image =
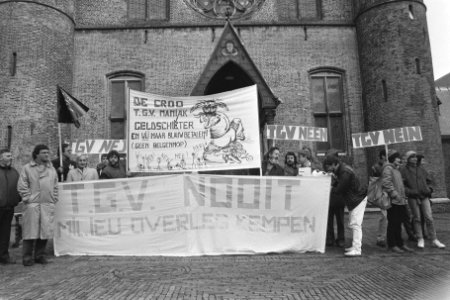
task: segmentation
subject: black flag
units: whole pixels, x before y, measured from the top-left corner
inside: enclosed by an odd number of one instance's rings
[[[78,129],[80,126],[79,118],[83,116],[87,111],[88,113],[89,108],[83,104],[64,90],[61,87],[57,86],[57,99],[58,119],[58,123],[73,123]]]

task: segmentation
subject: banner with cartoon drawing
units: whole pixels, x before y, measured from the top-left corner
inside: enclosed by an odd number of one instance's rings
[[[260,138],[259,131],[257,86],[248,87],[207,96],[172,97],[129,90],[128,109],[128,133],[127,137],[128,157],[128,171],[133,172],[169,172],[260,168]]]

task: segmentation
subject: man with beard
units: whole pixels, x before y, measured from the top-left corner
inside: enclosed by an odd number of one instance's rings
[[[108,165],[104,168],[100,176],[100,179],[108,179],[121,178],[125,178],[127,177],[126,172],[124,165],[120,162],[120,157],[119,153],[115,150],[111,150],[108,154],[107,157],[108,161]]]
[[[284,174],[284,169],[279,164],[279,158],[280,152],[278,147],[273,147],[269,150],[266,158],[262,164],[262,172],[264,176],[283,176]]]
[[[298,175],[297,158],[294,152],[287,152],[285,158],[284,175],[287,176],[296,176]]]

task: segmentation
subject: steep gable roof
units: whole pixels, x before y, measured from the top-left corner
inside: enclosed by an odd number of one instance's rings
[[[274,109],[282,102],[279,98],[275,96],[251,58],[242,42],[231,23],[227,21],[221,36],[218,40],[215,48],[211,55],[209,60],[200,77],[190,95],[203,95],[211,78],[224,66],[230,62],[237,64],[251,79],[257,85],[259,94],[261,98],[261,103],[262,109]]]

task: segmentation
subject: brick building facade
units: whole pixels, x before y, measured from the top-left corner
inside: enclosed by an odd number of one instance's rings
[[[401,151],[412,149],[425,153],[438,186],[436,196],[445,197],[443,158],[439,129],[426,18],[426,8],[421,0],[252,0],[203,1],[187,0],[76,0],[0,1],[0,140],[1,146],[11,146],[19,166],[28,161],[33,145],[46,142],[56,152],[57,145],[56,84],[61,86],[91,108],[79,129],[63,125],[64,139],[90,138],[99,139],[124,138],[124,117],[123,90],[130,87],[153,93],[177,96],[209,94],[225,89],[230,89],[252,84],[258,84],[261,124],[261,132],[265,124],[311,125],[329,128],[330,144],[307,144],[320,154],[330,147],[337,148],[363,177],[367,177],[367,169],[375,160],[377,148],[362,150],[352,148],[351,133],[407,126],[421,126],[425,141],[392,146]],[[231,20],[232,27],[216,12],[227,5],[244,16]],[[299,142],[279,142],[282,152],[299,149]],[[234,49],[226,55],[226,46],[231,43]]]

